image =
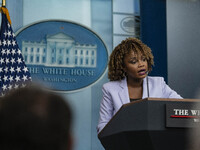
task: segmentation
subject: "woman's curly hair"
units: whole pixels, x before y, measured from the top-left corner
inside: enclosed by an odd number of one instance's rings
[[[126,75],[124,71],[124,59],[125,55],[130,53],[132,51],[137,54],[140,53],[142,53],[147,60],[148,66],[148,71],[151,71],[154,64],[153,57],[153,55],[150,48],[137,38],[126,38],[128,39],[124,40],[117,46],[115,48],[112,52],[110,56],[110,59],[108,65],[108,77],[110,80],[111,81],[122,80]]]

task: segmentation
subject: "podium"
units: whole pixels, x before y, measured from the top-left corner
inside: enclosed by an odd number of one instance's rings
[[[120,109],[102,130],[98,135],[99,139],[106,150],[184,150],[188,149],[190,135],[191,131],[196,127],[200,127],[199,119],[200,111],[200,100],[194,99],[170,99],[150,98],[146,98],[123,105]]]

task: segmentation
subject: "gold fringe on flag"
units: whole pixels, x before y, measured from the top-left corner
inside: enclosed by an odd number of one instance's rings
[[[6,14],[6,16],[11,26],[11,20],[9,14],[8,9],[4,7],[1,7],[0,9],[2,13]]]

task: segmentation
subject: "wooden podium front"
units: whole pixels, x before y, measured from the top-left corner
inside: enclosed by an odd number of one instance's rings
[[[129,103],[122,106],[120,109],[98,135],[98,137],[106,150],[186,150],[189,144],[189,134],[192,129],[196,127],[200,126],[199,115],[200,117],[200,100],[184,99],[166,99],[152,98],[148,98]]]

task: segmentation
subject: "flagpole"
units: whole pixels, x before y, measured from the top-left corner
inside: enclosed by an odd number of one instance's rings
[[[6,0],[2,0],[2,7],[6,7]]]

